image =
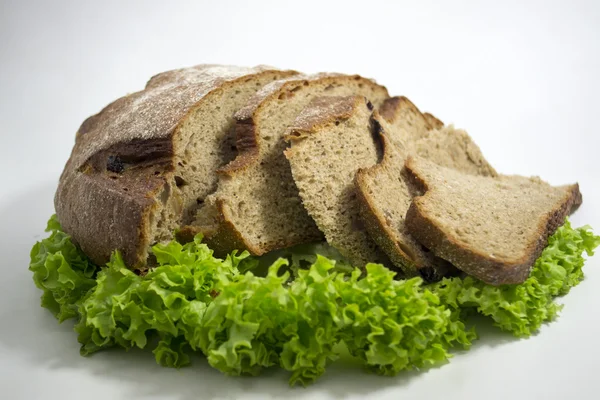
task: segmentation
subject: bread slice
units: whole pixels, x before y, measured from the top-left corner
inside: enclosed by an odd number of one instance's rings
[[[396,97],[388,100],[382,107],[382,117],[375,117],[383,147],[383,157],[380,163],[370,168],[359,170],[355,178],[361,215],[372,238],[389,257],[395,265],[403,269],[408,276],[420,275],[427,281],[437,280],[451,272],[453,268],[449,263],[434,256],[408,233],[405,226],[404,219],[413,197],[412,189],[403,172],[405,158],[410,154],[421,155],[437,163],[469,173],[495,176],[496,172],[484,159],[479,149],[465,132],[449,127],[438,129],[442,123],[430,114],[422,114],[414,104],[404,97]]]
[[[349,97],[322,97],[314,99],[298,116],[289,130],[286,140],[291,144],[284,154],[290,163],[292,174],[304,206],[328,242],[355,265],[362,266],[369,262],[385,262],[385,257],[365,231],[360,217],[353,180],[357,170],[375,165],[380,157],[378,147],[371,132],[371,118],[373,106],[362,96],[351,96]]]
[[[485,282],[493,285],[521,283],[528,277],[533,264],[547,244],[547,240],[564,221],[566,216],[581,204],[582,197],[577,184],[554,187],[539,179],[516,176],[500,176],[496,178],[471,175],[437,165],[421,158],[409,157],[406,162],[407,171],[425,193],[414,198],[406,216],[406,228],[417,240],[438,256],[447,260],[463,271]]]
[[[291,78],[267,85],[236,114],[237,121],[236,132],[240,153],[235,160],[221,169],[218,190],[207,199],[207,204],[199,210],[195,229],[203,233],[208,244],[218,254],[237,249],[245,249],[256,255],[306,242],[321,240],[322,234],[303,207],[291,173],[290,166],[283,153],[286,146],[283,136],[300,112],[316,97],[362,95],[378,107],[388,97],[387,90],[373,81],[361,77],[335,74],[318,74],[320,75]]]
[[[403,96],[395,96],[386,100],[378,110],[380,115],[387,124],[387,132],[394,145],[401,147],[405,147],[410,146],[420,139],[427,137],[430,130],[442,127],[443,123],[429,113],[427,118],[409,99]]]
[[[444,127],[444,123],[429,113],[422,113],[410,100],[403,96],[398,96],[387,99],[379,110],[386,124],[386,131],[393,144],[400,148],[403,148],[411,154],[416,154],[431,160],[438,164],[457,169],[469,173],[494,176],[496,172],[484,158],[479,148],[465,131],[456,129],[452,125]]]
[[[432,161],[439,165],[458,170],[462,172],[474,175],[491,176],[496,176],[497,172],[487,161],[484,157],[480,149],[465,131],[457,129],[450,125],[442,128],[430,131],[427,136],[420,139],[411,145],[411,153]]]
[[[254,93],[269,82],[296,74],[292,71],[281,71],[262,66],[254,68],[214,65],[201,65],[158,74],[151,79],[143,90],[118,99],[84,122],[77,133],[75,145],[60,180],[55,199],[56,213],[63,228],[93,261],[101,265],[106,262],[115,248],[121,252],[127,265],[137,269],[146,263],[149,246],[158,241],[170,238],[174,229],[194,215],[199,202],[216,188],[217,179],[215,170],[235,157],[236,152],[232,129],[234,113],[245,104]]]

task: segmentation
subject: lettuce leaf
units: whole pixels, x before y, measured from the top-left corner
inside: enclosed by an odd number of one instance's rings
[[[442,362],[450,357],[448,350],[457,344],[467,349],[475,337],[474,331],[466,331],[464,323],[458,319],[458,314],[452,312],[441,304],[439,297],[432,291],[422,288],[423,281],[420,277],[402,281],[394,280],[394,273],[379,264],[367,264],[366,269],[366,276],[362,277],[356,269],[348,280],[344,280],[340,288],[341,296],[341,311],[343,322],[342,338],[348,347],[351,354],[362,360],[372,370],[383,375],[393,375],[405,369],[420,368]]]
[[[588,225],[574,230],[567,220],[550,238],[547,246],[535,263],[528,279],[523,284],[513,285],[492,286],[470,277],[462,278],[447,278],[436,284],[432,288],[450,308],[464,312],[475,311],[486,316],[491,317],[495,325],[520,337],[526,337],[537,331],[544,322],[554,320],[562,307],[553,300],[555,296],[563,295],[583,280],[584,251],[588,256],[593,255],[593,251],[600,243],[600,237],[592,234]]]
[[[35,244],[30,253],[30,264],[29,268],[33,273],[33,279],[36,286],[43,291],[42,298],[42,307],[48,308],[60,322],[68,319],[77,317],[78,303],[85,294],[96,286],[95,276],[99,268],[90,262],[86,256],[72,243],[69,236],[62,231],[54,214],[48,222],[46,231],[51,233],[49,237]]]
[[[270,266],[280,258],[286,259],[289,263],[282,268],[289,271],[294,279],[297,277],[300,270],[307,269],[317,261],[317,256],[319,255],[335,262],[333,270],[345,273],[351,273],[354,269],[350,262],[346,259],[334,248],[325,242],[301,244],[292,247],[276,250],[263,255],[259,257],[248,257],[253,260],[240,269],[242,273],[251,270],[256,275],[262,276],[266,275]]]
[[[394,272],[378,264],[369,264],[363,269],[353,268],[332,248],[322,244],[305,245],[256,258],[245,252],[234,252],[223,259],[215,258],[200,236],[184,245],[174,241],[152,247],[158,266],[141,277],[127,268],[118,252],[114,253],[109,263],[103,268],[93,265],[71,241],[52,216],[48,224],[49,237],[36,244],[32,250],[30,267],[35,283],[42,291],[42,306],[47,308],[61,321],[74,317],[83,356],[114,345],[127,349],[134,347],[151,349],[159,365],[178,368],[190,363],[190,355],[195,352],[205,355],[210,365],[229,375],[256,375],[265,368],[277,366],[290,372],[290,384],[309,384],[323,374],[327,365],[338,357],[336,351],[342,345],[368,369],[380,374],[393,375],[403,370],[424,367],[447,361],[454,347],[468,348],[476,337],[474,329],[466,329],[466,317],[474,311],[491,317],[497,326],[518,336],[528,336],[544,322],[555,318],[560,308],[552,298],[566,293],[583,279],[583,253],[591,254],[600,241],[587,227],[573,229],[568,222],[553,235],[527,281],[520,285],[493,287],[471,278],[451,278],[427,287],[420,278],[397,280]]]

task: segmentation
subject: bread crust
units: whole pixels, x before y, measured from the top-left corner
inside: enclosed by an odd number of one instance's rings
[[[128,174],[112,179],[115,175],[108,175],[67,170],[63,173],[55,199],[56,212],[62,227],[81,248],[89,258],[100,265],[106,262],[115,249],[119,249],[126,262],[135,269],[145,264],[146,250],[137,244],[149,242],[148,230],[142,228],[149,223],[150,215],[157,210],[157,203],[153,200],[166,190],[166,180],[162,177],[156,177],[148,171],[143,173]]]
[[[75,145],[61,176],[55,198],[56,215],[63,228],[93,261],[100,265],[108,261],[111,253],[117,249],[122,253],[125,263],[134,270],[146,264],[148,248],[151,244],[150,227],[160,216],[156,214],[167,197],[174,193],[174,157],[180,150],[175,139],[186,118],[215,92],[257,75],[276,73],[286,75],[297,74],[293,71],[280,71],[264,66],[249,68],[214,65],[200,65],[193,67],[165,72],[152,77],[143,90],[115,100],[98,113],[85,120],[77,132]]]
[[[395,96],[386,100],[378,110],[380,116],[390,123],[394,122],[398,116],[396,111],[401,108],[399,103],[405,103],[407,108],[411,108],[416,110],[417,108],[409,99],[403,96]]]
[[[415,197],[406,215],[406,224],[410,232],[418,241],[431,250],[437,255],[447,260],[465,272],[491,285],[512,284],[518,284],[526,280],[536,259],[540,256],[547,243],[548,238],[563,224],[567,215],[576,209],[582,202],[582,197],[577,183],[566,187],[565,193],[557,208],[547,214],[539,220],[536,230],[537,234],[531,237],[524,255],[513,262],[508,263],[501,260],[492,258],[477,249],[463,244],[455,237],[449,234],[428,215],[425,209],[425,202],[435,189],[429,187],[415,169],[413,157],[408,157],[405,164],[406,168],[413,178],[425,192],[423,196]]]
[[[309,84],[309,82],[327,78],[341,77],[341,74],[329,73],[323,73],[314,75],[298,75],[276,81],[265,86],[250,99],[247,105],[238,111],[235,116],[236,122],[236,144],[238,151],[237,157],[229,163],[218,170],[219,174],[233,176],[236,172],[243,171],[258,160],[259,156],[259,142],[260,132],[257,131],[257,127],[258,114],[265,103],[278,97],[287,95],[296,87],[300,84]]]
[[[430,113],[424,111],[423,115],[425,119],[431,128],[432,129],[440,129],[444,127],[444,123],[436,117]]]
[[[348,97],[321,97],[314,100],[309,106],[310,112],[305,115],[302,113],[296,118],[294,125],[289,128],[285,138],[287,142],[299,141],[311,134],[318,132],[324,127],[329,125],[338,120],[345,120],[350,118],[358,107],[366,101],[363,96],[350,96]],[[286,154],[290,153],[293,149],[287,148]]]
[[[430,113],[422,113],[414,103],[404,96],[395,96],[386,100],[378,110],[381,117],[390,123],[395,122],[401,115],[400,110],[411,110],[413,113],[422,115],[427,125],[428,130],[443,128],[444,123]]]
[[[385,223],[386,218],[372,202],[372,199],[366,195],[368,191],[367,177],[371,175],[376,176],[381,170],[385,169],[389,161],[390,153],[392,145],[387,137],[382,132],[378,131],[374,136],[380,143],[382,149],[383,157],[379,163],[369,168],[361,168],[356,172],[354,183],[357,188],[356,192],[360,210],[361,216],[370,235],[386,253],[394,264],[400,266],[404,266],[403,271],[409,276],[413,276],[417,274],[416,260],[418,257],[413,252],[412,257],[407,254],[410,250],[402,248],[400,238],[396,238],[395,232]],[[371,118],[376,120],[376,116]],[[379,126],[377,123],[372,125]]]

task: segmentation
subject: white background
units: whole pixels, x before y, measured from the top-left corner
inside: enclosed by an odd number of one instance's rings
[[[308,389],[289,389],[285,372],[268,371],[260,378],[227,378],[198,358],[194,366],[177,371],[156,366],[150,353],[110,351],[82,359],[71,324],[58,325],[51,315],[39,307],[39,294],[27,269],[29,248],[42,234],[47,218],[53,211],[53,192],[80,122],[117,97],[142,88],[147,78],[163,70],[202,63],[267,64],[309,72],[338,71],[373,77],[388,87],[391,94],[408,96],[422,109],[469,131],[490,161],[500,172],[539,175],[554,184],[580,182],[585,204],[571,219],[575,225],[590,223],[600,231],[599,146],[597,119],[600,115],[600,2],[596,1],[458,1],[350,1],[240,2],[226,1],[164,2],[0,1],[0,170],[2,174],[0,209],[0,399],[124,399],[299,398],[522,399],[600,399],[600,270],[600,254],[586,265],[587,279],[562,301],[566,304],[561,318],[530,339],[517,341],[490,328],[482,329],[482,338],[469,353],[459,354],[448,365],[418,373],[404,373],[394,378],[372,376],[351,363],[332,364],[325,376]]]

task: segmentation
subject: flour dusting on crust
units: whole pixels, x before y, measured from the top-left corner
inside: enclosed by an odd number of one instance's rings
[[[116,144],[140,140],[164,139],[170,136],[177,124],[186,113],[207,94],[227,81],[231,81],[247,75],[262,72],[273,68],[262,66],[251,68],[233,66],[211,65],[200,65],[198,66],[170,71],[159,74],[150,79],[145,89],[121,98],[110,104],[99,113],[87,119],[79,129],[72,161],[76,169],[84,164],[91,156]]]

